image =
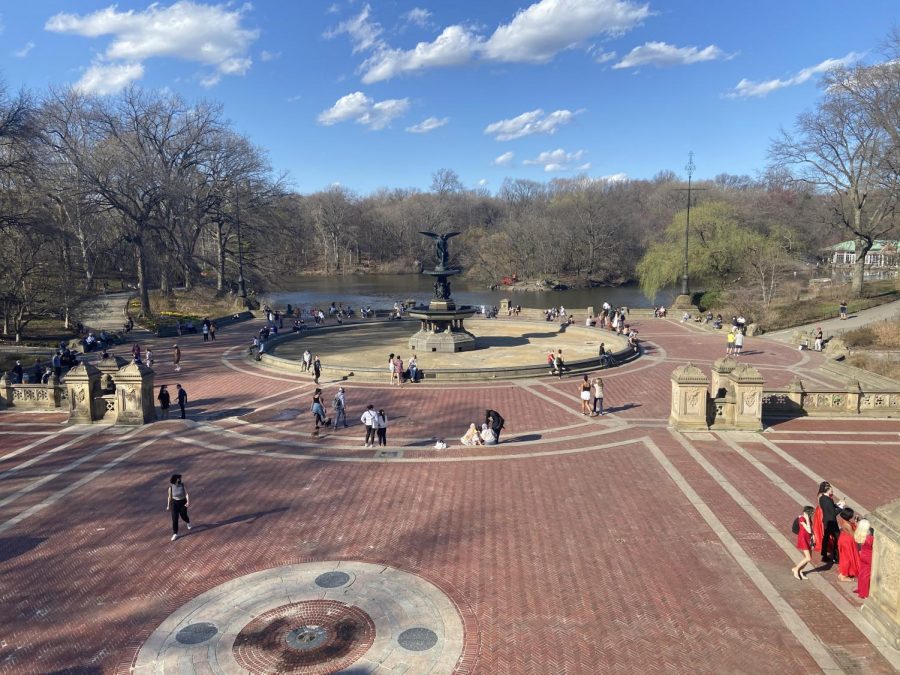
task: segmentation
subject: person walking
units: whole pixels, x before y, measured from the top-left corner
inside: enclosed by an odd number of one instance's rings
[[[167,385],[161,385],[157,398],[160,406],[160,420],[169,420],[169,414],[171,399],[170,393],[168,392]]]
[[[187,394],[185,390],[180,383],[176,384],[177,396],[177,402],[180,409],[181,416],[180,414],[181,419],[185,419],[186,417],[185,411],[187,402]]]
[[[210,324],[208,319],[204,319],[201,330],[202,330],[203,340],[205,342],[209,342]]]
[[[803,555],[803,557],[792,569],[792,573],[794,577],[800,580],[804,580],[807,578],[803,571],[806,566],[811,563],[812,535],[813,530],[811,521],[814,511],[813,506],[805,506],[802,513],[797,518],[798,531],[796,545]]]
[[[366,431],[364,448],[375,447],[375,440],[377,424],[377,414],[374,410],[374,406],[370,403],[360,418],[365,427]]]
[[[141,348],[140,344],[136,342],[133,346],[131,352],[133,357],[133,361],[139,363],[141,362]]]
[[[318,355],[314,355],[312,363],[312,366],[314,378],[314,383],[319,385],[319,379],[321,375],[321,363]]]
[[[167,494],[167,505],[166,510],[171,511],[172,519],[172,527],[173,533],[171,539],[172,542],[178,538],[179,526],[179,519],[182,519],[187,525],[187,529],[191,530],[191,525],[187,510],[189,503],[189,494],[182,480],[182,474],[173,474],[170,479],[170,483]]]
[[[173,358],[174,370],[179,373],[181,370],[180,362],[181,358],[181,351],[177,343],[173,347]]]
[[[396,382],[398,386],[403,385],[403,363],[401,358],[398,354],[394,359],[393,364],[393,377],[396,378]]]
[[[306,349],[303,354],[302,361],[302,372],[309,372],[312,362],[312,355],[310,351]]]
[[[213,320],[210,324],[209,329],[209,333],[211,341],[215,341],[217,326],[216,324]]]
[[[395,353],[390,353],[388,361],[389,379],[389,383],[393,384],[394,379],[395,375],[395,367],[394,363],[395,357]]]
[[[333,401],[333,406],[335,413],[335,418],[333,423],[335,428],[342,423],[344,428],[348,427],[345,410],[345,390],[341,385],[335,395]]]
[[[384,409],[380,409],[377,413],[376,418],[376,430],[379,446],[386,446],[386,435],[388,423]]]
[[[153,354],[151,349],[147,349],[145,357],[145,363],[147,366],[152,368],[153,364]]]
[[[582,383],[580,385],[580,396],[582,407],[582,415],[590,415],[591,384],[587,374],[584,374]]]
[[[325,427],[326,415],[325,409],[321,399],[321,389],[316,389],[311,409],[314,416],[314,435],[318,435],[320,427]]]
[[[485,416],[485,422],[494,433],[496,439],[496,443],[499,444],[501,431],[504,427],[504,418],[496,411],[488,409]]]
[[[602,378],[597,377],[592,380],[591,386],[593,391],[593,408],[591,416],[603,415],[604,386]]]

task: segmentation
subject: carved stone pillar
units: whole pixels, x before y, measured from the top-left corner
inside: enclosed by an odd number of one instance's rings
[[[757,369],[747,364],[740,364],[732,370],[730,375],[735,397],[734,420],[734,428],[743,430],[756,431],[762,431],[762,399],[764,384],[764,380]]]
[[[502,316],[508,315],[510,307],[510,301],[507,297],[500,300],[499,310],[499,314]]]
[[[116,425],[140,425],[152,422],[155,418],[154,388],[154,371],[145,365],[133,362],[119,369],[115,376],[116,388],[115,394],[116,420]]]
[[[92,365],[84,363],[72,369],[66,374],[66,386],[68,391],[69,411],[69,423],[91,423],[100,418],[104,411],[98,411],[94,402],[95,398],[99,398],[100,394],[99,389],[100,371]]]
[[[11,406],[12,398],[12,392],[8,376],[6,372],[3,372],[0,376],[0,410]]]
[[[894,649],[900,649],[900,499],[889,504],[879,507],[869,515],[870,522],[875,531],[870,590],[870,594],[862,609],[863,614],[882,634]]]
[[[859,381],[853,381],[848,384],[846,403],[846,411],[857,416],[860,412],[860,403],[863,393]]]
[[[712,398],[718,398],[723,396],[732,371],[738,366],[738,361],[731,357],[727,356],[718,359],[714,362],[711,371],[711,394]]]
[[[709,381],[702,371],[691,363],[689,363],[674,370],[671,377],[672,385],[672,404],[669,425],[679,430],[704,430],[708,429],[707,415],[709,394],[708,389]]]

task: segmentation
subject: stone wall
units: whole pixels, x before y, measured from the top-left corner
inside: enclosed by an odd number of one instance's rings
[[[871,577],[870,594],[863,607],[862,612],[883,635],[894,649],[900,649],[900,499],[880,507],[868,516],[875,533]]]
[[[777,389],[764,389],[763,394],[763,416],[773,418],[812,416],[839,417],[843,416],[900,417],[900,387],[892,390],[875,390],[862,385],[858,382],[853,382],[841,388],[825,388],[818,385],[808,389],[799,377],[794,379],[787,388]]]

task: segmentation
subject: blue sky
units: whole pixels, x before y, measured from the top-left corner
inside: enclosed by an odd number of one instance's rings
[[[338,183],[364,194],[382,187],[427,188],[436,169],[455,169],[466,186],[497,190],[505,177],[539,180],[572,176],[648,178],[664,168],[682,174],[689,150],[694,152],[698,179],[724,172],[754,174],[765,167],[769,139],[816,101],[818,74],[831,63],[878,60],[878,47],[900,15],[896,0],[873,0],[852,5],[835,1],[768,2],[585,0],[440,0],[351,1],[259,0],[252,2],[104,2],[89,0],[0,0],[0,75],[12,89],[70,85],[98,93],[111,93],[131,82],[177,92],[190,100],[205,98],[221,101],[234,127],[268,150],[275,171],[288,171],[293,188],[307,193]]]

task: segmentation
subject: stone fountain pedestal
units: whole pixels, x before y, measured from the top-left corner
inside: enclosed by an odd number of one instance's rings
[[[408,343],[411,350],[419,352],[434,352],[449,353],[473,350],[476,346],[476,337],[465,329],[463,321],[476,313],[475,308],[466,306],[457,307],[450,295],[448,277],[461,273],[459,269],[438,269],[426,270],[422,273],[435,277],[435,297],[431,299],[427,308],[414,308],[409,311],[409,315],[420,320],[420,330],[411,337]]]

